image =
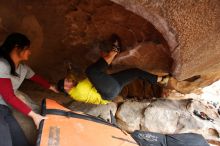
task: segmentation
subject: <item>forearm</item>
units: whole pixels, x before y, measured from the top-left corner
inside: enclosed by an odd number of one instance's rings
[[[34,82],[47,89],[49,89],[51,85],[50,84],[47,80],[40,76],[35,74],[34,76],[29,79]]]
[[[41,121],[45,119],[47,119],[47,117],[44,117],[39,114],[36,113],[32,111],[30,111],[28,115],[29,116],[32,118],[37,128],[38,129]]]

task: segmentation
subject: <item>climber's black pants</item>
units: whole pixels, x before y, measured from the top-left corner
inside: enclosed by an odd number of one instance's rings
[[[0,146],[29,146],[28,142],[24,134],[24,133],[16,120],[13,116],[11,111],[8,107],[4,105],[0,105]]]
[[[91,82],[100,94],[101,94],[102,98],[107,100],[111,100],[119,94],[124,86],[128,84],[132,81],[139,78],[142,79],[146,79],[152,84],[156,84],[157,80],[157,76],[139,69],[137,68],[133,68],[125,70],[115,73],[111,74],[107,74],[106,71],[108,67],[108,65],[106,61],[102,58],[101,57],[98,61],[90,65],[86,70],[87,77],[88,77]]]

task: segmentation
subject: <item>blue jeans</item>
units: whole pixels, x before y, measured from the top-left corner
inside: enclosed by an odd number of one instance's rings
[[[90,65],[86,70],[86,74],[89,79],[98,92],[101,94],[102,98],[107,100],[111,100],[114,98],[121,92],[122,88],[128,84],[132,81],[139,78],[140,79],[145,79],[151,83],[152,84],[156,84],[157,82],[157,76],[137,68],[133,68],[125,70],[115,73],[111,74],[107,74],[106,71],[108,67],[108,65],[106,61],[102,58],[101,57],[98,61]]]
[[[16,120],[13,116],[11,111],[8,107],[4,105],[0,105],[0,146],[30,146],[24,134],[24,133]]]

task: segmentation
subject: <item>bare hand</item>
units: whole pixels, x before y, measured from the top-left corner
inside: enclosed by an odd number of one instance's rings
[[[60,93],[59,92],[55,86],[56,85],[51,85],[49,89],[54,92],[56,93]]]
[[[46,117],[44,117],[32,111],[28,114],[31,118],[32,118],[38,130],[40,122],[45,119],[49,119]]]

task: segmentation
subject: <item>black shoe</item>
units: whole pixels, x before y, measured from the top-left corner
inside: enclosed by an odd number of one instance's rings
[[[121,51],[121,41],[120,37],[116,34],[112,34],[110,38],[110,40],[112,44],[113,49],[112,50],[118,53],[122,52]]]

